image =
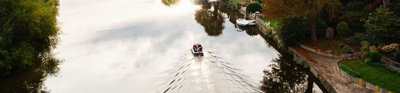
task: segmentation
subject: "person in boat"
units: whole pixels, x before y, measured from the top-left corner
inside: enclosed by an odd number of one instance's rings
[[[203,55],[202,50],[202,46],[200,44],[197,44],[193,45],[193,51],[195,55],[201,55],[202,56]]]

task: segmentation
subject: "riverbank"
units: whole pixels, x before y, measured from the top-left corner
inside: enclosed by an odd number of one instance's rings
[[[309,50],[305,49],[301,47],[290,47],[289,46],[288,51],[290,53],[294,56],[294,60],[299,64],[303,65],[306,69],[307,68],[319,79],[326,90],[331,93],[350,93],[359,92],[364,93],[371,92],[367,89],[362,87],[352,82],[341,76],[337,69],[338,63],[341,59],[341,58],[334,57],[322,55]],[[254,18],[257,22],[257,26],[264,35],[267,36],[277,42],[280,47],[281,45],[277,35],[276,34],[273,30],[268,28],[268,27],[262,20],[258,18]]]

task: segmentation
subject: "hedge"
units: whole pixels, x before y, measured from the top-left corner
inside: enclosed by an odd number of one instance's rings
[[[348,67],[344,65],[339,65],[339,68],[350,75],[354,77],[360,77],[361,76],[360,73],[355,71]]]

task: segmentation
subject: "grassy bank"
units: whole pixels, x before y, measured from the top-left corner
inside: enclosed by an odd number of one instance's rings
[[[355,59],[351,60],[340,61],[339,65],[343,65],[359,73],[360,73],[360,78],[373,84],[383,88],[397,93],[400,92],[400,76],[397,75],[389,71],[385,68],[376,66],[372,66],[367,64],[362,63],[359,59]]]

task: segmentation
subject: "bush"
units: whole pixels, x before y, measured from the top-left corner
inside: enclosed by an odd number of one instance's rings
[[[394,53],[394,57],[397,62],[400,62],[400,49],[399,49]]]
[[[253,2],[249,4],[246,6],[246,11],[249,13],[253,13],[257,11],[261,11],[262,6],[261,5],[260,3]]]
[[[369,51],[369,42],[365,41],[362,41],[361,43],[362,47],[361,48],[361,52],[364,53]]]
[[[360,45],[360,42],[361,40],[359,36],[353,36],[346,39],[347,44],[352,45]]]
[[[310,32],[308,29],[309,25],[307,20],[304,19],[306,18],[300,17],[297,17],[293,18],[284,20],[284,22],[282,26],[277,33],[279,37],[282,42],[283,46],[287,47],[290,46],[296,45],[301,41],[299,40],[304,40],[309,38]]]
[[[382,47],[382,51],[387,52],[385,53],[389,53],[397,51],[399,49],[399,45],[396,43],[392,43],[388,45],[384,45],[386,46]]]
[[[367,20],[365,22],[364,26],[366,31],[369,38],[368,41],[369,41],[373,44],[385,43],[392,42],[400,42],[400,31],[397,29],[400,28],[400,23],[393,13],[388,10],[386,10],[382,7],[384,6],[381,6],[375,10],[377,11],[369,15]]]
[[[346,46],[345,46],[342,44],[340,44],[340,51],[339,49],[338,54],[346,54],[350,52],[351,52],[350,48]]]
[[[372,58],[368,58],[364,60],[365,65],[366,64],[370,64],[372,62],[371,59]]]
[[[345,72],[354,77],[360,77],[360,73],[355,71],[348,67],[344,65],[339,65],[339,69],[343,70]]]
[[[369,54],[367,53],[362,53],[361,58],[362,63],[363,62],[367,59]]]
[[[369,54],[369,58],[370,58],[372,62],[381,62],[381,56],[377,50],[371,50]]]
[[[349,36],[353,34],[348,25],[346,22],[341,22],[337,25],[337,29],[338,35],[343,36]]]
[[[317,37],[320,37],[325,38],[326,36],[326,31],[328,27],[328,26],[325,21],[320,19],[321,20],[317,20],[317,33],[316,31]],[[309,20],[308,18],[307,20]]]

